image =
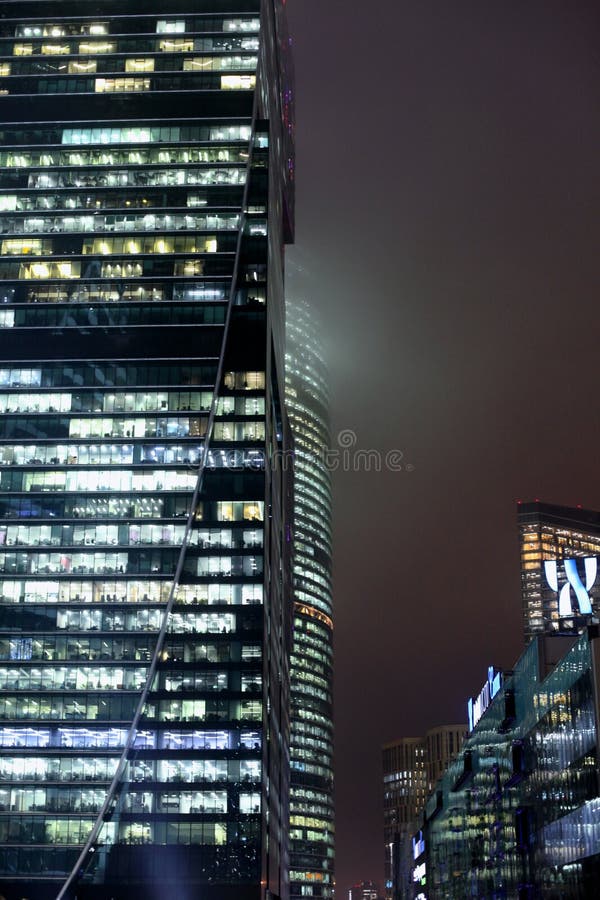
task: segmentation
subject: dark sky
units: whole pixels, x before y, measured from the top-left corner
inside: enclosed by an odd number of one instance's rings
[[[481,688],[489,662],[510,667],[522,649],[515,500],[523,498],[600,508],[599,348],[600,72],[600,8],[596,2],[505,0],[383,0],[363,5],[320,0],[288,0],[295,49],[297,88],[297,248],[290,255],[310,270],[311,278],[291,287],[306,292],[324,316],[332,376],[334,433],[351,428],[361,449],[401,450],[414,472],[337,472],[334,479],[335,515],[337,866],[338,897],[357,879],[382,879],[381,742],[465,718],[465,697]]]

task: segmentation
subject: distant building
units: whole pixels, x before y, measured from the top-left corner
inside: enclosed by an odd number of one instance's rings
[[[490,900],[500,897],[520,899],[544,897],[572,900],[597,897],[600,872],[600,795],[598,775],[598,732],[600,724],[600,627],[592,624],[580,635],[537,636],[532,640],[511,674],[491,670],[483,689],[468,709],[474,726],[458,758],[452,762],[426,804],[423,827],[415,836],[412,880],[418,900],[463,900],[468,897]]]
[[[445,770],[460,748],[466,729],[464,724],[434,727],[423,737],[411,737],[388,743],[383,746],[384,819],[385,867],[385,895],[388,900],[399,900],[412,896],[410,889],[410,878],[412,867],[411,838],[431,787]]]
[[[356,884],[348,891],[348,900],[381,900],[377,884],[371,881],[363,881]]]
[[[459,725],[445,725],[432,728],[425,734],[425,765],[429,791],[444,773],[450,761],[455,757],[463,742],[465,735],[465,724]]]
[[[600,557],[600,513],[580,508],[564,507],[537,501],[519,504],[518,511],[524,632],[526,641],[541,633],[580,633],[592,619],[600,617],[600,580],[597,561]]]

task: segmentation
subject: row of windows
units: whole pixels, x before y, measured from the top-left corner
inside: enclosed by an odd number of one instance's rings
[[[61,57],[78,56],[86,59],[69,60],[69,72],[99,71],[105,71],[112,64],[115,54],[125,57],[125,64],[130,63],[126,71],[148,71],[138,66],[147,62],[148,56],[155,57],[155,66],[161,71],[181,69],[182,61],[181,53],[255,54],[259,49],[259,37],[250,35],[241,35],[229,32],[225,35],[208,35],[189,37],[168,37],[164,38],[124,35],[115,40],[75,41],[59,39],[11,42],[2,39],[0,46],[0,54],[6,61],[0,64],[5,67],[4,74],[26,74],[35,71],[29,58],[38,56]],[[41,60],[36,64],[43,66],[45,61]],[[122,58],[116,63],[122,67]]]
[[[80,844],[84,843],[93,825],[93,819],[57,819],[34,817],[18,817],[0,818],[0,844]],[[156,823],[124,824],[120,823],[117,838],[117,843],[134,844],[152,843],[225,845],[227,836],[226,825],[215,823],[171,823],[163,825]]]
[[[225,307],[205,306],[154,306],[118,307],[112,306],[104,306],[73,308],[23,308],[15,310],[0,310],[0,328],[31,328],[132,327],[141,326],[146,327],[188,325],[223,325],[225,318]],[[37,302],[34,294],[33,302]]]
[[[2,726],[0,730],[0,747],[16,749],[35,748],[92,749],[106,749],[121,750],[125,745],[128,729],[113,727],[89,727],[83,726],[43,727],[22,726],[18,727]],[[261,732],[257,730],[222,729],[197,730],[170,730],[157,731],[138,730],[133,747],[142,750],[217,750],[221,751],[236,750],[261,751]]]
[[[171,582],[160,581],[108,580],[92,581],[69,579],[69,581],[29,580],[23,581],[0,581],[0,596],[5,603],[41,603],[45,604],[66,603],[88,603],[163,604],[170,598]],[[212,582],[208,584],[181,584],[176,587],[175,600],[177,606],[228,605],[244,605],[262,602],[262,586],[258,584],[222,584]],[[175,623],[180,621],[173,612]]]
[[[108,391],[51,393],[34,392],[4,393],[0,394],[0,413],[21,412],[82,412],[105,413],[166,410],[173,411],[209,411],[213,398],[213,393],[208,391],[130,391],[116,392],[109,387]],[[229,396],[218,398],[216,411],[219,416],[227,414],[246,415],[264,415],[265,405],[263,397],[239,398]],[[41,371],[24,376],[39,384],[41,380]]]
[[[258,840],[252,827],[255,822],[241,818],[234,824],[225,846],[191,843],[185,849],[180,846],[177,851],[178,859],[184,854],[190,870],[198,873],[198,878],[221,884],[259,883],[260,877],[260,862],[256,844]],[[17,874],[29,873],[31,877],[59,878],[64,881],[75,866],[80,850],[79,846],[58,845],[28,846],[8,845],[0,850],[0,871],[8,878],[12,878]],[[164,875],[164,859],[161,852],[155,852],[148,846],[143,865],[145,883],[155,885]],[[139,879],[140,866],[136,851],[133,856],[123,852],[126,848],[120,847],[118,877],[126,880]],[[112,833],[106,836],[103,830],[100,840],[113,840]],[[333,895],[323,893],[322,897]]]
[[[239,224],[239,215],[214,212],[202,215],[191,213],[179,215],[147,213],[137,216],[124,214],[119,216],[94,215],[24,218],[0,217],[0,229],[4,232],[12,234],[23,234],[44,232],[69,233],[89,232],[177,230],[235,230]]]
[[[244,693],[261,691],[261,676],[256,672],[236,669],[233,673],[211,669],[207,671],[198,671],[169,669],[159,674],[156,690],[171,692],[198,692],[231,690]],[[111,689],[112,682],[98,682],[98,675],[92,675],[93,683],[88,685],[89,671],[85,668],[61,668],[51,669],[26,668],[13,669],[3,667],[1,671],[2,689],[29,690],[29,677],[35,682],[31,687],[48,689],[62,688],[82,690]],[[116,648],[118,660],[142,659],[148,663],[153,652],[147,642],[126,640],[96,639],[96,647],[90,650],[90,643],[95,639],[71,638],[66,645],[72,653],[75,661],[83,659],[87,661],[103,660],[109,662],[116,661],[109,656],[110,649]],[[34,638],[19,638],[10,642],[10,651],[19,654],[22,661],[30,661],[33,653]],[[181,716],[191,715],[190,707],[177,702],[174,706],[172,702],[168,708],[172,710],[178,709]],[[119,669],[111,669],[117,681],[117,686],[128,690],[127,683],[119,683]],[[49,637],[44,641],[37,640],[36,645],[51,644],[53,639]],[[164,655],[164,661],[169,661],[168,651]],[[44,657],[44,661],[52,657],[50,652]],[[9,643],[3,639],[3,650]],[[50,671],[54,672],[52,679],[48,681]],[[88,652],[81,652],[81,647],[88,648]],[[29,698],[34,702],[38,702],[37,698]],[[63,647],[62,659],[66,655]],[[204,716],[204,707],[200,711]],[[54,642],[61,639],[54,637]]]
[[[101,722],[130,722],[133,718],[138,700],[137,696],[105,696],[78,692],[76,697],[60,694],[46,694],[36,697],[25,697],[7,694],[0,695],[0,719],[12,722],[23,721],[41,722],[78,720],[92,723]],[[150,702],[145,706],[144,723],[148,723],[152,720],[168,723],[228,722],[248,724],[262,722],[262,706],[260,701],[252,700],[237,702],[193,700]],[[51,685],[46,690],[54,690],[57,686]]]
[[[242,187],[232,191],[232,185],[217,186],[212,190],[199,193],[187,189],[181,185],[170,185],[165,192],[165,185],[162,190],[149,188],[138,191],[119,191],[112,188],[108,191],[95,190],[92,194],[84,190],[77,192],[37,191],[33,193],[11,193],[16,187],[11,183],[15,180],[0,173],[0,182],[11,182],[10,187],[0,195],[0,212],[24,212],[38,210],[62,210],[68,213],[75,210],[83,209],[87,211],[116,210],[123,212],[138,209],[146,210],[155,209],[181,209],[205,207],[241,206],[242,198]]]
[[[185,790],[174,792],[128,791],[124,798],[124,810],[128,812],[196,814],[201,813],[228,813],[228,800],[234,799],[236,809],[242,814],[251,814],[260,811],[261,799],[259,792],[243,792],[229,797],[227,792],[222,790]],[[91,788],[28,788],[0,789],[0,812],[9,811],[16,813],[45,811],[63,813],[75,812],[82,813],[98,813],[105,799],[105,791]]]
[[[165,759],[150,761],[138,759],[130,764],[131,782],[194,783],[227,781],[235,783],[261,781],[261,762],[256,760],[194,759]],[[82,757],[63,756],[13,757],[3,755],[0,759],[0,780],[17,782],[22,781],[64,781],[107,782],[112,779],[117,763],[116,758],[86,756]]]
[[[198,446],[171,445],[167,442],[163,445],[125,443],[102,445],[73,444],[65,445],[14,445],[0,450],[0,465],[42,465],[46,463],[54,466],[101,465],[156,463],[162,464],[197,463],[202,447]],[[207,419],[180,417],[175,418],[113,419],[61,419],[57,421],[42,419],[29,423],[17,420],[4,422],[3,436],[14,438],[22,431],[48,437],[43,431],[64,432],[68,423],[69,438],[132,437],[174,438],[181,437],[203,437],[206,432]],[[264,421],[223,422],[218,420],[213,425],[213,441],[244,442],[263,441],[265,437]],[[221,452],[213,449],[211,465],[218,467],[237,465],[235,455],[224,464],[215,458]],[[10,475],[5,472],[2,479],[10,481]],[[12,409],[5,411],[10,414]]]
[[[141,610],[136,613],[129,613],[109,611],[66,609],[44,606],[12,609],[8,606],[0,606],[0,621],[4,630],[20,628],[29,632],[58,630],[112,632],[121,631],[134,632],[158,632],[162,621],[162,613],[158,610]],[[186,616],[184,622],[177,622],[177,615],[170,622],[170,633],[180,635],[215,635],[219,634],[228,635],[234,633],[237,621],[241,631],[257,631],[260,627],[255,617],[247,616],[236,617],[221,613],[203,616]]]
[[[164,164],[212,163],[217,162],[246,163],[248,159],[248,149],[238,145],[200,146],[192,144],[168,147],[140,146],[130,149],[106,146],[95,149],[79,149],[73,150],[44,148],[39,150],[31,149],[10,150],[0,151],[0,166],[8,168],[26,168],[39,167],[43,169],[54,167],[102,166]]]
[[[178,34],[196,31],[213,31],[255,33],[259,31],[260,21],[254,16],[217,18],[205,16],[186,19],[127,18],[124,23],[129,31],[139,30],[161,34]],[[106,21],[92,22],[84,21],[79,23],[75,22],[65,23],[61,22],[16,24],[14,34],[18,37],[59,37],[73,35],[103,36],[111,33],[111,23]],[[115,25],[120,24],[120,19],[113,19]]]
[[[222,166],[218,168],[206,168],[200,167],[176,168],[118,169],[106,171],[100,169],[80,170],[66,170],[35,172],[28,176],[26,186],[30,189],[62,188],[129,187],[175,186],[196,185],[204,186],[213,185],[243,185],[246,180],[246,167]],[[0,185],[8,179],[0,177]]]
[[[247,145],[253,133],[249,124],[181,125],[157,126],[150,123],[143,125],[131,125],[131,124],[89,127],[63,128],[59,125],[33,128],[21,126],[0,128],[0,142],[5,147],[13,146],[46,145],[60,144],[71,146],[130,144],[134,145],[154,143],[163,145],[167,143],[210,142],[227,144],[234,141],[244,141]],[[258,146],[265,147],[269,145],[267,135],[257,135]]]
[[[218,282],[208,287],[204,287],[196,281],[184,283],[137,281],[119,283],[84,280],[75,284],[68,281],[51,283],[21,290],[24,286],[4,287],[2,298],[3,303],[107,303],[127,302],[192,301],[196,303],[212,303],[229,299],[229,286]],[[265,301],[265,291],[262,286],[250,289],[241,289],[236,292],[236,305],[241,305],[252,300]]]
[[[26,667],[13,668],[0,666],[0,690],[28,690],[35,691],[56,689],[73,690],[140,690],[146,679],[146,667],[92,666],[68,667],[64,666]]]
[[[161,545],[179,545],[184,541],[185,525],[141,524],[107,525],[103,524],[69,525],[22,525],[8,526],[0,524],[0,546],[52,546],[117,545],[121,546],[142,544]],[[207,550],[238,548],[242,549],[262,547],[262,529],[255,528],[251,530],[195,528],[189,535],[188,545]]]
[[[80,94],[101,93],[165,91],[236,90],[253,90],[256,83],[256,76],[247,74],[225,75],[194,74],[190,72],[187,76],[174,75],[166,72],[162,78],[156,76],[152,79],[145,77],[105,77],[93,79],[61,77],[57,78],[38,78],[29,86],[27,82],[15,82],[25,89],[16,92],[10,81],[3,81],[2,93],[9,94],[8,84],[12,89],[9,93],[16,94],[31,95],[36,93],[47,94]]]
[[[187,495],[172,494],[167,497],[99,497],[87,496],[83,498],[71,497],[54,498],[49,496],[39,498],[21,497],[0,498],[0,518],[51,519],[90,518],[94,519],[109,518],[181,518],[188,517],[191,497]],[[200,504],[195,511],[195,521],[238,521],[259,522],[263,520],[264,508],[262,501],[242,502],[220,501]]]
[[[0,474],[0,489],[8,491],[69,491],[74,492],[97,491],[145,491],[194,490],[197,478],[197,472],[159,469],[143,472],[122,470],[110,471],[87,470],[70,472],[52,471],[26,472],[3,470]]]
[[[257,55],[240,54],[232,55],[180,57],[171,58],[167,56],[129,57],[102,57],[98,60],[69,60],[64,68],[64,57],[71,54],[69,44],[61,43],[41,44],[40,51],[41,55],[60,56],[61,67],[54,63],[31,60],[16,62],[0,62],[0,77],[38,76],[44,73],[58,73],[64,70],[67,74],[114,73],[148,73],[174,71],[207,71],[256,70]],[[173,40],[159,42],[158,50],[164,52],[168,47],[162,45],[172,44]],[[22,56],[32,56],[32,54],[15,54]]]
[[[56,364],[48,363],[45,368],[0,368],[0,387],[8,386],[29,388],[33,386],[51,387],[68,386],[134,387],[148,385],[204,385],[213,383],[216,367],[212,365],[166,365],[158,363],[153,365],[141,365],[98,362],[77,365],[60,363]],[[247,373],[249,377],[253,375],[258,377],[264,390],[264,373]],[[233,378],[235,373],[227,373],[225,386],[228,387],[227,377]]]
[[[150,662],[155,646],[153,637],[121,637],[64,636],[56,634],[43,636],[7,637],[0,639],[0,660],[38,661],[135,661]],[[181,641],[173,636],[166,643],[162,656],[164,662],[201,663],[255,662],[261,659],[261,647],[257,644],[242,644],[236,641],[224,641],[210,643],[193,640]]]
[[[83,255],[159,254],[182,253],[216,253],[218,249],[217,236],[181,235],[166,235],[162,234],[158,237],[134,237],[112,238],[104,237],[84,240],[78,251]],[[32,238],[11,238],[1,241],[0,252],[4,255],[25,255],[38,256],[51,255],[55,252],[52,239]]]
[[[0,788],[0,812],[9,811],[16,813],[41,811],[94,813],[99,811],[106,796],[105,790],[90,788],[46,788],[38,787],[26,788],[19,787],[11,789]],[[163,791],[126,792],[124,810],[135,812],[177,812],[186,814],[207,812],[211,813],[228,811],[228,793],[223,790],[183,790],[176,793]],[[236,796],[239,804],[238,808],[241,813],[251,813],[256,811],[255,807],[260,807],[260,794],[243,792]]]
[[[164,310],[155,311],[148,307],[148,301],[157,304],[161,301],[192,301],[195,307],[188,307],[182,315],[192,314],[210,324],[212,315],[215,319],[222,314],[223,305],[216,306],[215,301],[229,300],[229,293],[218,289],[195,287],[194,282],[180,283],[139,281],[129,282],[97,282],[86,278],[75,283],[71,281],[47,283],[30,287],[20,284],[11,286],[5,285],[0,296],[0,302],[6,304],[34,303],[39,304],[95,304],[136,303],[138,310],[145,310],[148,322],[152,323],[159,316],[164,315]],[[265,303],[266,290],[263,285],[247,288],[238,288],[235,292],[234,302],[236,306],[250,305],[255,307]],[[108,311],[97,307],[90,307],[94,315],[107,317],[125,315],[137,315],[136,311],[124,313],[113,310]],[[62,316],[80,315],[80,311],[60,310]],[[146,261],[146,266],[155,267],[155,263]],[[16,312],[17,321],[20,313]],[[26,315],[32,315],[30,310]]]
[[[109,575],[120,573],[133,575],[156,574],[170,575],[175,572],[179,556],[179,548],[158,550],[144,550],[127,553],[106,552],[84,553],[72,553],[62,550],[56,553],[32,552],[0,553],[0,572],[5,574],[28,575]],[[184,573],[190,577],[251,578],[262,575],[263,569],[262,556],[222,556],[193,558],[188,554],[184,564]]]
[[[231,274],[233,263],[232,259],[221,256],[210,260],[194,258],[173,260],[152,257],[141,261],[128,258],[104,262],[98,259],[85,262],[63,259],[49,260],[32,263],[22,263],[3,260],[0,269],[0,279],[19,280],[78,279],[83,271],[84,278],[110,278],[119,279],[145,276],[150,277],[160,276],[164,277],[219,276]]]

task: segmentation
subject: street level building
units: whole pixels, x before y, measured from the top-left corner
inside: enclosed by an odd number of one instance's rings
[[[535,636],[512,671],[504,673],[491,669],[480,693],[468,703],[472,729],[462,749],[427,801],[422,826],[414,836],[413,896],[430,900],[464,900],[465,896],[491,900],[500,896],[513,900],[536,898],[584,900],[597,897],[600,877],[600,802],[598,748],[600,716],[600,626],[592,624],[579,635]]]
[[[53,899],[64,886],[81,898],[257,900],[288,897],[288,667],[291,633],[291,496],[286,472],[276,464],[288,447],[284,394],[283,247],[293,236],[292,84],[283,6],[278,0],[164,0],[160,3],[134,0],[8,0],[1,6],[0,65],[0,891],[6,898]]]

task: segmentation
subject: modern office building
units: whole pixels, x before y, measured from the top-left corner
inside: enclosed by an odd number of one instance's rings
[[[287,301],[286,387],[287,410],[294,441],[294,629],[291,671],[291,751],[290,887],[292,898],[329,898],[333,897],[334,845],[332,681],[332,654],[333,620],[331,577],[331,484],[324,451],[329,447],[329,400],[327,372],[321,345],[319,325],[314,312],[305,301]]]
[[[0,21],[0,508],[0,895],[45,900],[58,894],[98,900],[203,896],[203,900],[282,898],[288,897],[288,678],[291,625],[291,498],[286,471],[277,463],[287,448],[284,384],[283,247],[293,234],[292,86],[282,3],[253,0],[149,0],[5,0]]]
[[[409,737],[385,744],[382,751],[384,798],[384,832],[386,900],[404,900],[412,895],[412,836],[419,821],[427,796],[438,778],[458,752],[463,742],[466,730],[466,725],[447,725],[433,728],[423,737]]]
[[[524,631],[526,641],[541,633],[578,633],[593,619],[600,618],[600,579],[598,571],[598,559],[600,555],[600,513],[578,507],[574,508],[544,503],[537,501],[518,504],[518,514]]]
[[[468,704],[472,729],[458,758],[452,762],[426,804],[423,822],[413,841],[413,896],[430,900],[459,900],[477,896],[480,900],[542,898],[580,900],[597,897],[600,878],[600,800],[598,742],[600,723],[600,626],[591,624],[581,635],[539,635],[532,639],[513,672],[503,674],[491,668],[482,691]]]

